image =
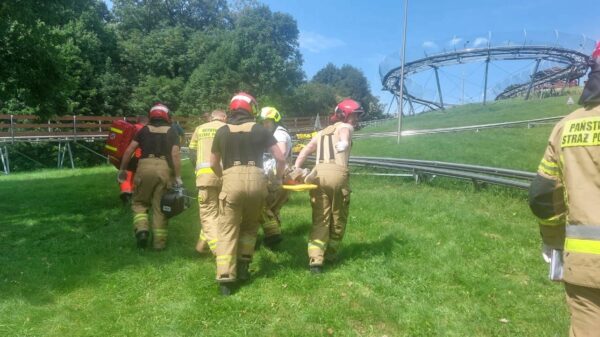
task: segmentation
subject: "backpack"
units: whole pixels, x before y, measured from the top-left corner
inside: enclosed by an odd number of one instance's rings
[[[115,120],[111,125],[107,140],[104,148],[104,152],[108,157],[110,162],[118,169],[120,168],[121,161],[125,151],[133,139],[137,131],[135,125],[132,124],[124,120]]]

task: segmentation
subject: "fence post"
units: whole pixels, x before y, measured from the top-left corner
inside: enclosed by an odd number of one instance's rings
[[[14,115],[11,114],[10,117],[10,126],[11,142],[14,143]]]
[[[76,115],[73,115],[73,137],[75,140],[76,136]]]

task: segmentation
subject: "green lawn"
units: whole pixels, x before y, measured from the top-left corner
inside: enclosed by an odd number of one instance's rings
[[[529,101],[525,101],[520,99],[496,101],[491,102],[484,106],[480,104],[471,104],[449,108],[443,112],[441,111],[429,112],[403,118],[403,130],[441,128],[516,121],[526,120],[566,115],[577,108],[577,106],[566,104],[568,96],[559,96],[538,100],[534,99]],[[362,132],[372,132],[393,131],[397,130],[397,121],[391,121],[380,125],[366,128]],[[574,93],[572,96],[575,101],[579,98],[579,93]]]
[[[399,145],[396,137],[361,139],[354,140],[352,154],[358,156],[383,156],[474,164],[531,171],[536,171],[540,160],[547,144],[547,139],[552,129],[551,124],[528,129],[527,127],[495,129],[484,129],[478,132],[470,131],[425,135],[419,135],[402,137]]]
[[[316,278],[307,271],[306,240],[310,225],[310,207],[305,193],[296,193],[283,211],[285,238],[281,252],[275,253],[261,248],[252,266],[253,280],[228,299],[218,296],[214,280],[214,263],[211,258],[198,256],[193,249],[198,230],[195,207],[171,221],[169,249],[160,253],[136,250],[132,236],[129,211],[120,207],[114,169],[105,167],[70,171],[49,171],[31,174],[17,174],[2,178],[0,193],[3,217],[0,229],[0,336],[416,336],[553,336],[565,334],[568,323],[562,288],[546,280],[546,267],[539,255],[539,241],[535,221],[527,209],[524,193],[494,188],[476,193],[469,184],[445,180],[416,185],[411,180],[361,176],[352,177],[353,197],[349,226],[341,261]]]
[[[417,185],[411,179],[354,175],[351,180],[353,192],[348,229],[339,263],[328,265],[324,274],[314,277],[307,270],[306,242],[310,226],[310,207],[306,192],[296,192],[283,210],[285,240],[277,253],[260,248],[251,267],[253,279],[228,298],[219,297],[214,280],[214,259],[196,254],[193,248],[198,234],[197,205],[171,221],[168,249],[161,253],[137,250],[132,235],[131,212],[120,205],[114,167],[100,167],[88,169],[39,171],[0,177],[0,319],[0,336],[418,336],[566,336],[569,322],[562,285],[547,281],[547,268],[540,256],[540,240],[535,219],[527,207],[526,192],[497,187],[476,191],[470,183],[440,178]],[[439,160],[498,166],[534,171],[541,156],[550,126],[529,129],[521,128],[407,137],[397,146],[394,138],[355,141],[353,154]],[[191,170],[186,161],[184,181],[193,192]],[[369,173],[360,168],[355,173]]]

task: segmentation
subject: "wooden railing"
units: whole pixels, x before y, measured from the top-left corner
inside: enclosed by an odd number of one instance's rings
[[[52,118],[46,121],[41,121],[36,115],[12,115],[0,114],[0,142],[30,141],[53,140],[69,140],[105,138],[113,121],[121,119],[135,122],[136,117],[102,116],[64,116]],[[293,117],[289,118],[284,118],[283,122],[289,129],[292,133],[312,131],[315,125],[315,117]],[[196,116],[188,117],[177,116],[173,119],[182,126],[186,133],[191,134],[197,126],[205,122],[201,118]],[[327,125],[326,116],[319,119],[322,126]]]

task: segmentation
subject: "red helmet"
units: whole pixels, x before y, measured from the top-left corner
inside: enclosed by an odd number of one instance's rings
[[[346,122],[349,116],[353,114],[359,115],[365,112],[359,103],[352,99],[347,98],[343,100],[336,106],[335,110],[335,114],[338,120]]]
[[[161,119],[168,123],[170,123],[170,112],[167,106],[163,104],[159,103],[156,103],[150,110],[148,116],[150,120],[157,119]]]
[[[589,60],[588,61],[588,66],[592,67],[591,68],[591,71],[594,72],[600,71],[600,42],[598,42]]]
[[[244,92],[240,92],[235,95],[231,100],[229,107],[229,111],[240,110],[238,109],[244,110],[255,116],[258,114],[258,103],[254,97]]]

